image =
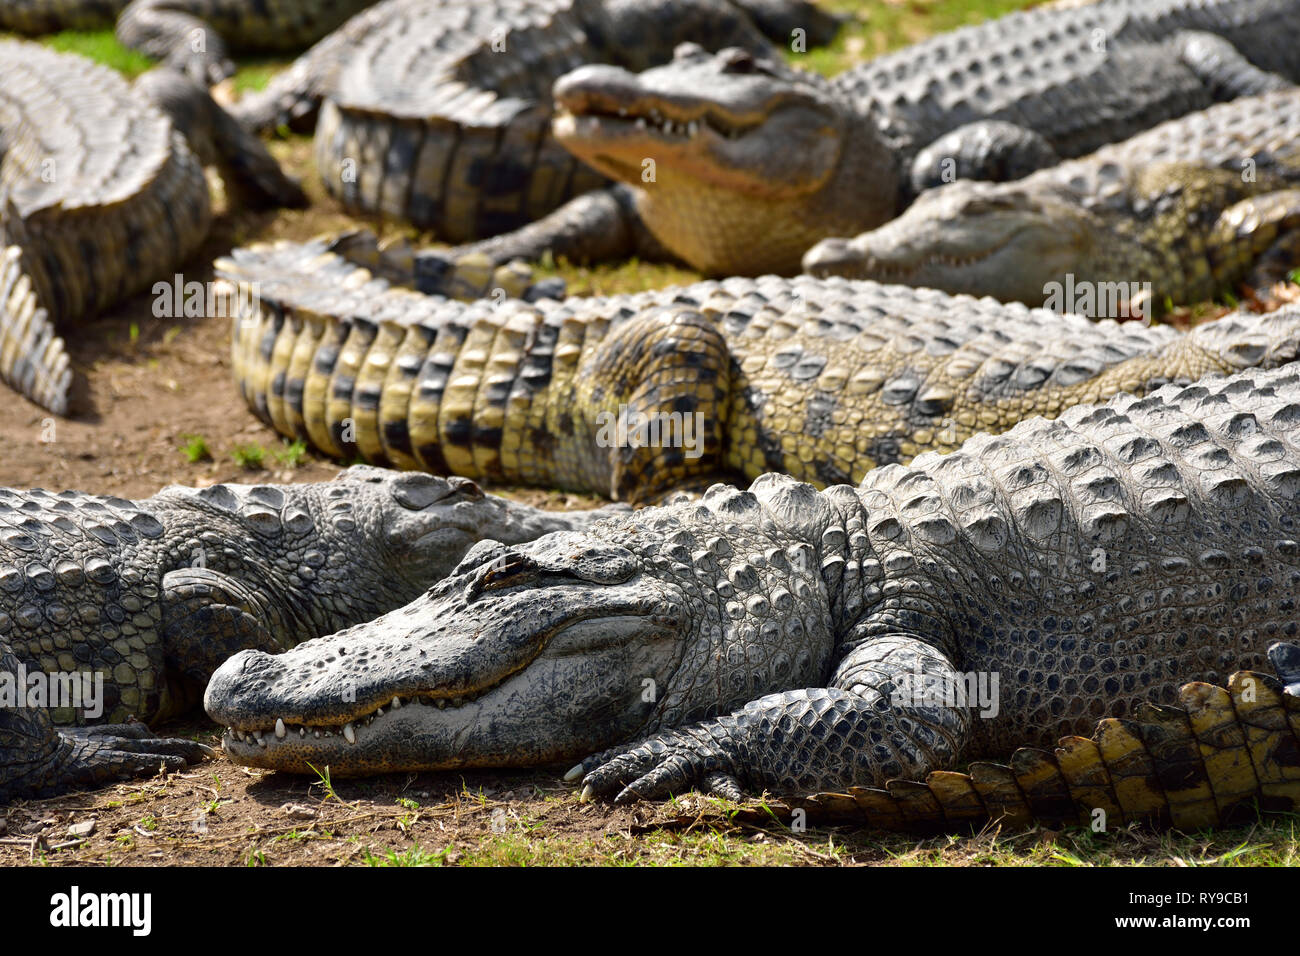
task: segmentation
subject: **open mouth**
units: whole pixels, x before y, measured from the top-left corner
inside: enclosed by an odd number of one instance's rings
[[[575,110],[557,107],[556,119],[580,135],[598,132],[602,135],[637,133],[654,135],[665,140],[681,142],[692,140],[706,130],[721,138],[735,141],[752,130],[759,124],[739,124],[718,116],[706,110],[693,117],[667,115],[657,109],[604,108],[588,104],[587,109]]]
[[[869,255],[863,257],[864,265],[874,273],[883,277],[898,278],[906,277],[933,266],[940,266],[957,269],[965,268],[987,260],[1000,251],[1002,247],[997,247],[975,254],[964,256],[932,254],[919,261],[909,262],[891,262],[887,260],[881,260]]]
[[[442,710],[459,708],[491,692],[497,685],[493,685],[480,691],[453,697],[431,695],[417,695],[404,698],[395,695],[387,705],[353,718],[345,723],[329,725],[299,724],[278,717],[273,724],[250,730],[228,727],[223,736],[223,746],[229,751],[241,745],[251,751],[255,748],[263,750],[284,744],[298,744],[321,741],[323,747],[340,743],[351,746],[382,729],[373,726],[377,721],[383,723],[386,717],[391,720],[403,709],[428,707]]]

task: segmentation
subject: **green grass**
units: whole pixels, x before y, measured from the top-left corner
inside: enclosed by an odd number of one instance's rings
[[[181,436],[185,442],[181,449],[187,460],[192,463],[211,460],[212,454],[205,438],[199,435],[190,434]]]
[[[59,51],[76,53],[113,68],[131,78],[135,77],[153,67],[154,62],[142,54],[124,47],[117,40],[112,29],[96,31],[66,31],[41,38],[43,44]]]
[[[264,466],[266,451],[260,444],[245,444],[236,446],[231,451],[232,460],[241,468],[252,471],[261,470]]]
[[[904,0],[830,0],[824,4],[827,8],[854,17],[840,31],[831,45],[801,53],[787,51],[787,61],[830,77],[879,54],[891,51],[935,33],[954,29],[1035,5],[1041,0]]]
[[[272,449],[271,455],[280,465],[291,469],[299,467],[307,456],[308,450],[306,442],[300,439],[292,441],[284,439],[279,448]]]

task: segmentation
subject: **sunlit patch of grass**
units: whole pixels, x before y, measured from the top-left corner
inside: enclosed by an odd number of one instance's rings
[[[118,42],[112,29],[95,31],[65,31],[41,38],[43,44],[58,51],[76,53],[117,70],[129,78],[133,78],[150,69],[156,64],[143,54],[125,47]]]
[[[292,62],[292,58],[276,57],[272,58],[236,58],[236,72],[232,78],[233,88],[237,94],[262,91],[274,76],[283,70]]]
[[[845,24],[830,45],[800,53],[787,50],[787,60],[795,65],[830,77],[880,54],[894,50],[934,34],[973,24],[1014,11],[1037,5],[1038,0],[932,0],[924,3],[894,0],[830,0],[825,5],[831,10],[849,15],[852,19]]]

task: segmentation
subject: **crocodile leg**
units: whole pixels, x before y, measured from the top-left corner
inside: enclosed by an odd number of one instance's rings
[[[879,781],[951,764],[962,753],[970,732],[970,712],[945,700],[945,689],[958,687],[962,679],[949,659],[931,644],[907,634],[868,638],[852,649],[840,664],[828,687],[782,692],[761,697],[732,714],[671,731],[588,758],[568,773],[571,780],[583,775],[583,799],[617,792],[616,802],[663,797],[699,786],[735,799],[744,789],[794,792],[856,781]]]
[[[97,727],[56,729],[46,708],[19,706],[16,697],[9,696],[0,707],[0,750],[7,756],[0,764],[0,803],[19,797],[35,796],[112,780],[156,773],[160,767],[173,772],[212,754],[212,749],[189,739],[151,737],[143,724],[103,725]],[[10,694],[26,692],[26,688],[18,687],[19,663],[6,642],[0,640],[0,688],[8,688]]]
[[[911,167],[910,180],[914,194],[961,179],[1008,181],[1022,178],[1035,171],[1058,163],[1061,158],[1046,138],[1032,130],[1008,121],[986,120],[963,125],[940,137],[916,155]],[[835,240],[825,240],[825,245]]]
[[[228,189],[241,204],[298,207],[306,205],[306,197],[298,183],[286,176],[260,140],[237,122],[211,97],[206,89],[175,69],[161,68],[144,73],[134,82],[134,90],[168,116],[186,139],[202,164],[219,168]]]
[[[1300,651],[1300,644],[1276,643],[1267,652],[1277,677],[1246,671],[1234,673],[1223,687],[1200,682],[1187,683],[1179,692],[1176,706],[1143,705],[1129,718],[1100,720],[1092,737],[1065,737],[1052,752],[1028,747],[1015,751],[1007,765],[972,762],[968,774],[942,771],[929,774],[924,781],[890,780],[884,789],[851,787],[845,791],[783,801],[786,808],[802,807],[810,820],[822,823],[867,823],[892,829],[944,829],[994,820],[1010,825],[1084,825],[1106,830],[1140,821],[1187,830],[1225,824],[1253,813],[1256,802],[1264,810],[1289,811],[1300,805]]]
[[[644,503],[690,482],[698,484],[721,467],[722,444],[730,387],[731,353],[716,325],[694,310],[652,311],[631,320],[608,337],[594,356],[581,396],[597,414],[596,447],[607,449],[610,457],[610,495],[616,500]],[[613,383],[619,394],[612,395],[599,383]]]
[[[197,83],[207,86],[215,85],[233,74],[236,69],[225,40],[201,18],[176,8],[184,5],[161,0],[134,0],[123,12],[118,21],[116,31],[118,40],[125,46],[135,49],[184,73]]]
[[[579,196],[538,220],[513,231],[448,250],[445,255],[453,262],[468,255],[485,255],[496,266],[517,259],[536,262],[546,253],[580,263],[639,257],[644,260],[670,261],[675,258],[646,228],[637,210],[635,192],[624,184],[594,191]]]
[[[285,633],[285,622],[275,619],[275,612],[249,588],[230,576],[202,568],[189,568],[168,572],[163,579],[165,661],[169,692],[163,698],[170,704],[160,716],[184,712],[201,700],[202,690],[217,667],[240,650],[259,649],[274,653],[287,648],[272,637],[272,633]]]
[[[1242,283],[1254,291],[1257,297],[1267,300],[1273,287],[1279,283],[1287,282],[1300,264],[1300,190],[1284,190],[1244,200],[1227,209],[1220,219],[1219,228],[1242,238],[1239,244],[1246,247],[1238,255],[1251,256],[1245,260],[1254,264]],[[1258,226],[1253,231],[1247,227]]]
[[[1256,66],[1225,38],[1212,33],[1191,30],[1181,32],[1174,37],[1172,43],[1179,59],[1193,71],[1211,91],[1215,99],[1223,101],[1262,94],[1270,91],[1291,89],[1295,85],[1281,75],[1263,70]]]

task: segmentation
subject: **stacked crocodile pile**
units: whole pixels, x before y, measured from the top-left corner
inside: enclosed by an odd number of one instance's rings
[[[322,484],[170,488],[139,502],[67,492],[0,491],[0,682],[31,671],[94,674],[106,681],[97,705],[0,708],[0,801],[202,760],[205,747],[151,736],[127,717],[157,720],[204,702],[235,762],[299,773],[327,764],[334,775],[572,762],[582,797],[658,798],[693,786],[733,798],[769,790],[817,818],[897,827],[1147,820],[1184,827],[1233,821],[1252,800],[1265,810],[1300,808],[1300,645],[1293,613],[1300,589],[1300,307],[1231,314],[1184,331],[1031,308],[1061,271],[1087,282],[1149,282],[1123,309],[1207,299],[1229,283],[1272,284],[1300,259],[1300,0],[1112,0],[1046,7],[940,36],[825,81],[784,64],[781,45],[829,38],[838,22],[802,0],[318,0],[152,0],[85,4],[21,0],[0,13],[0,26],[36,30],[118,15],[118,35],[169,64],[130,86],[103,68],[26,44],[0,43],[0,375],[48,408],[65,410],[69,363],[49,325],[100,310],[185,260],[208,230],[207,164],[263,201],[300,200],[254,132],[316,122],[315,161],[328,190],[349,210],[408,220],[464,247],[435,253],[357,231],[322,240],[248,245],[216,262],[232,306],[232,368],[246,404],[274,429],[336,457],[369,460]],[[646,293],[569,298],[513,260],[543,256],[671,255],[725,278]],[[308,43],[334,31],[228,116],[202,87],[231,73],[230,46]],[[469,478],[589,491],[648,507],[552,514],[487,496]],[[814,248],[808,267],[870,276],[741,277],[792,270],[819,239],[870,233]],[[965,762],[1012,751],[1010,766]]]

